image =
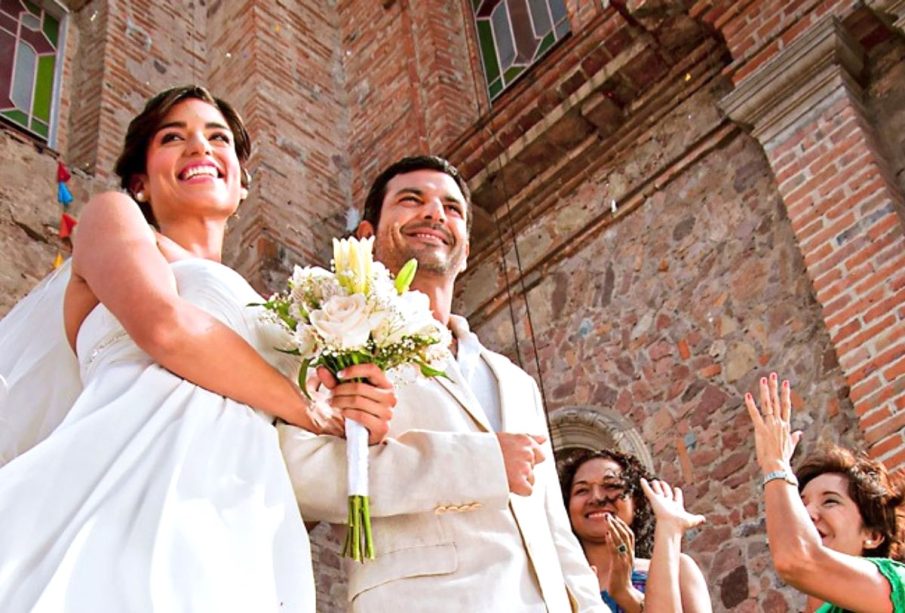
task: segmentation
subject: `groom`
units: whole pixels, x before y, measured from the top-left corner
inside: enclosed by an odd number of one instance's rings
[[[452,358],[444,365],[448,378],[423,379],[397,387],[397,402],[386,443],[370,448],[371,508],[376,560],[349,565],[349,598],[352,610],[366,613],[432,611],[606,611],[595,578],[571,529],[562,501],[541,401],[534,380],[504,357],[484,348],[463,317],[450,314],[455,278],[466,268],[472,212],[468,187],[456,169],[438,157],[408,157],[388,167],[373,183],[365,204],[364,218],[356,233],[359,237],[375,236],[375,257],[395,274],[410,257],[418,259],[418,271],[412,287],[428,295],[434,317],[453,331]],[[347,517],[345,441],[284,425],[279,435],[304,520],[342,523]]]

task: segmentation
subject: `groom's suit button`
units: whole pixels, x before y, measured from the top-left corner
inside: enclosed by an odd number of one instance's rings
[[[463,512],[476,510],[481,507],[481,503],[477,502],[472,502],[459,505],[441,505],[436,507],[434,512],[437,514],[442,514],[452,512]]]

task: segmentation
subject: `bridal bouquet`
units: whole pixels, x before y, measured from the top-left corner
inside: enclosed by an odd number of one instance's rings
[[[372,261],[373,238],[361,240],[351,239],[333,240],[333,272],[317,267],[296,267],[285,291],[272,297],[263,305],[289,334],[291,347],[280,350],[299,357],[298,383],[308,398],[307,377],[309,369],[323,365],[335,374],[353,364],[374,363],[400,381],[406,370],[428,376],[446,376],[434,366],[446,358],[451,340],[450,331],[433,318],[428,297],[421,292],[408,290],[418,266],[414,258],[405,264],[395,279],[381,263]],[[374,558],[368,494],[368,431],[358,423],[347,419],[345,425],[347,444],[349,505],[348,528],[342,555],[358,561]]]

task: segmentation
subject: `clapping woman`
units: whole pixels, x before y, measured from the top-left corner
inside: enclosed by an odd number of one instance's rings
[[[573,530],[598,577],[602,599],[617,613],[646,611],[667,612],[710,612],[711,603],[703,575],[694,560],[681,552],[681,539],[686,531],[704,521],[704,517],[686,512],[681,490],[652,479],[640,462],[632,456],[616,451],[581,451],[568,459],[562,468],[561,483]]]
[[[23,352],[0,361],[11,390],[0,412],[0,423],[15,436],[4,436],[0,456],[8,461],[0,471],[0,611],[314,611],[314,593],[308,541],[272,426],[274,416],[315,431],[319,430],[299,389],[261,356],[275,357],[273,338],[265,335],[256,310],[246,306],[261,299],[239,275],[220,263],[225,224],[247,192],[248,134],[234,109],[200,87],[180,87],[156,95],[130,125],[117,171],[131,196],[112,192],[95,196],[83,210],[70,265],[0,322],[0,344],[17,340]],[[375,385],[358,387],[359,394],[336,393],[346,414],[369,426],[375,439],[383,435],[394,399],[391,386],[376,368],[363,366],[349,376],[367,377]],[[32,318],[34,301],[61,323],[60,328]],[[58,387],[72,389],[75,400],[61,408],[59,395],[43,393]],[[35,351],[49,367],[33,368]],[[60,377],[33,377],[28,373],[52,373]],[[75,366],[76,380],[62,380]],[[63,344],[64,350],[42,351]]]
[[[791,430],[791,389],[788,381],[780,382],[775,372],[768,378],[761,378],[759,386],[760,407],[750,393],[745,395],[745,403],[753,424],[757,460],[763,474],[764,500],[769,547],[777,573],[785,581],[808,596],[807,612],[838,613],[845,611],[869,613],[905,612],[905,533],[905,488],[901,480],[893,480],[881,463],[855,454],[838,446],[826,445],[804,459],[793,475],[790,462],[801,434]]]

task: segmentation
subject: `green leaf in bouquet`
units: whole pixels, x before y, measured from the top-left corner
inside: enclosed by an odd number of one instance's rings
[[[311,360],[310,358],[306,358],[301,362],[298,375],[298,384],[306,398],[310,401],[311,397],[307,389],[307,375]]]
[[[286,349],[274,348],[274,350],[284,354],[296,356],[300,356],[301,354],[300,350],[296,349]]]
[[[448,375],[443,371],[432,367],[424,361],[418,363],[421,374],[426,377],[441,377],[445,378],[449,380]]]
[[[278,316],[291,330],[295,330],[297,326],[297,320],[289,314],[289,304],[284,302],[285,303],[278,303],[274,310]]]
[[[415,276],[417,269],[417,260],[413,258],[405,263],[397,275],[394,282],[394,286],[398,294],[402,294],[408,290]]]

